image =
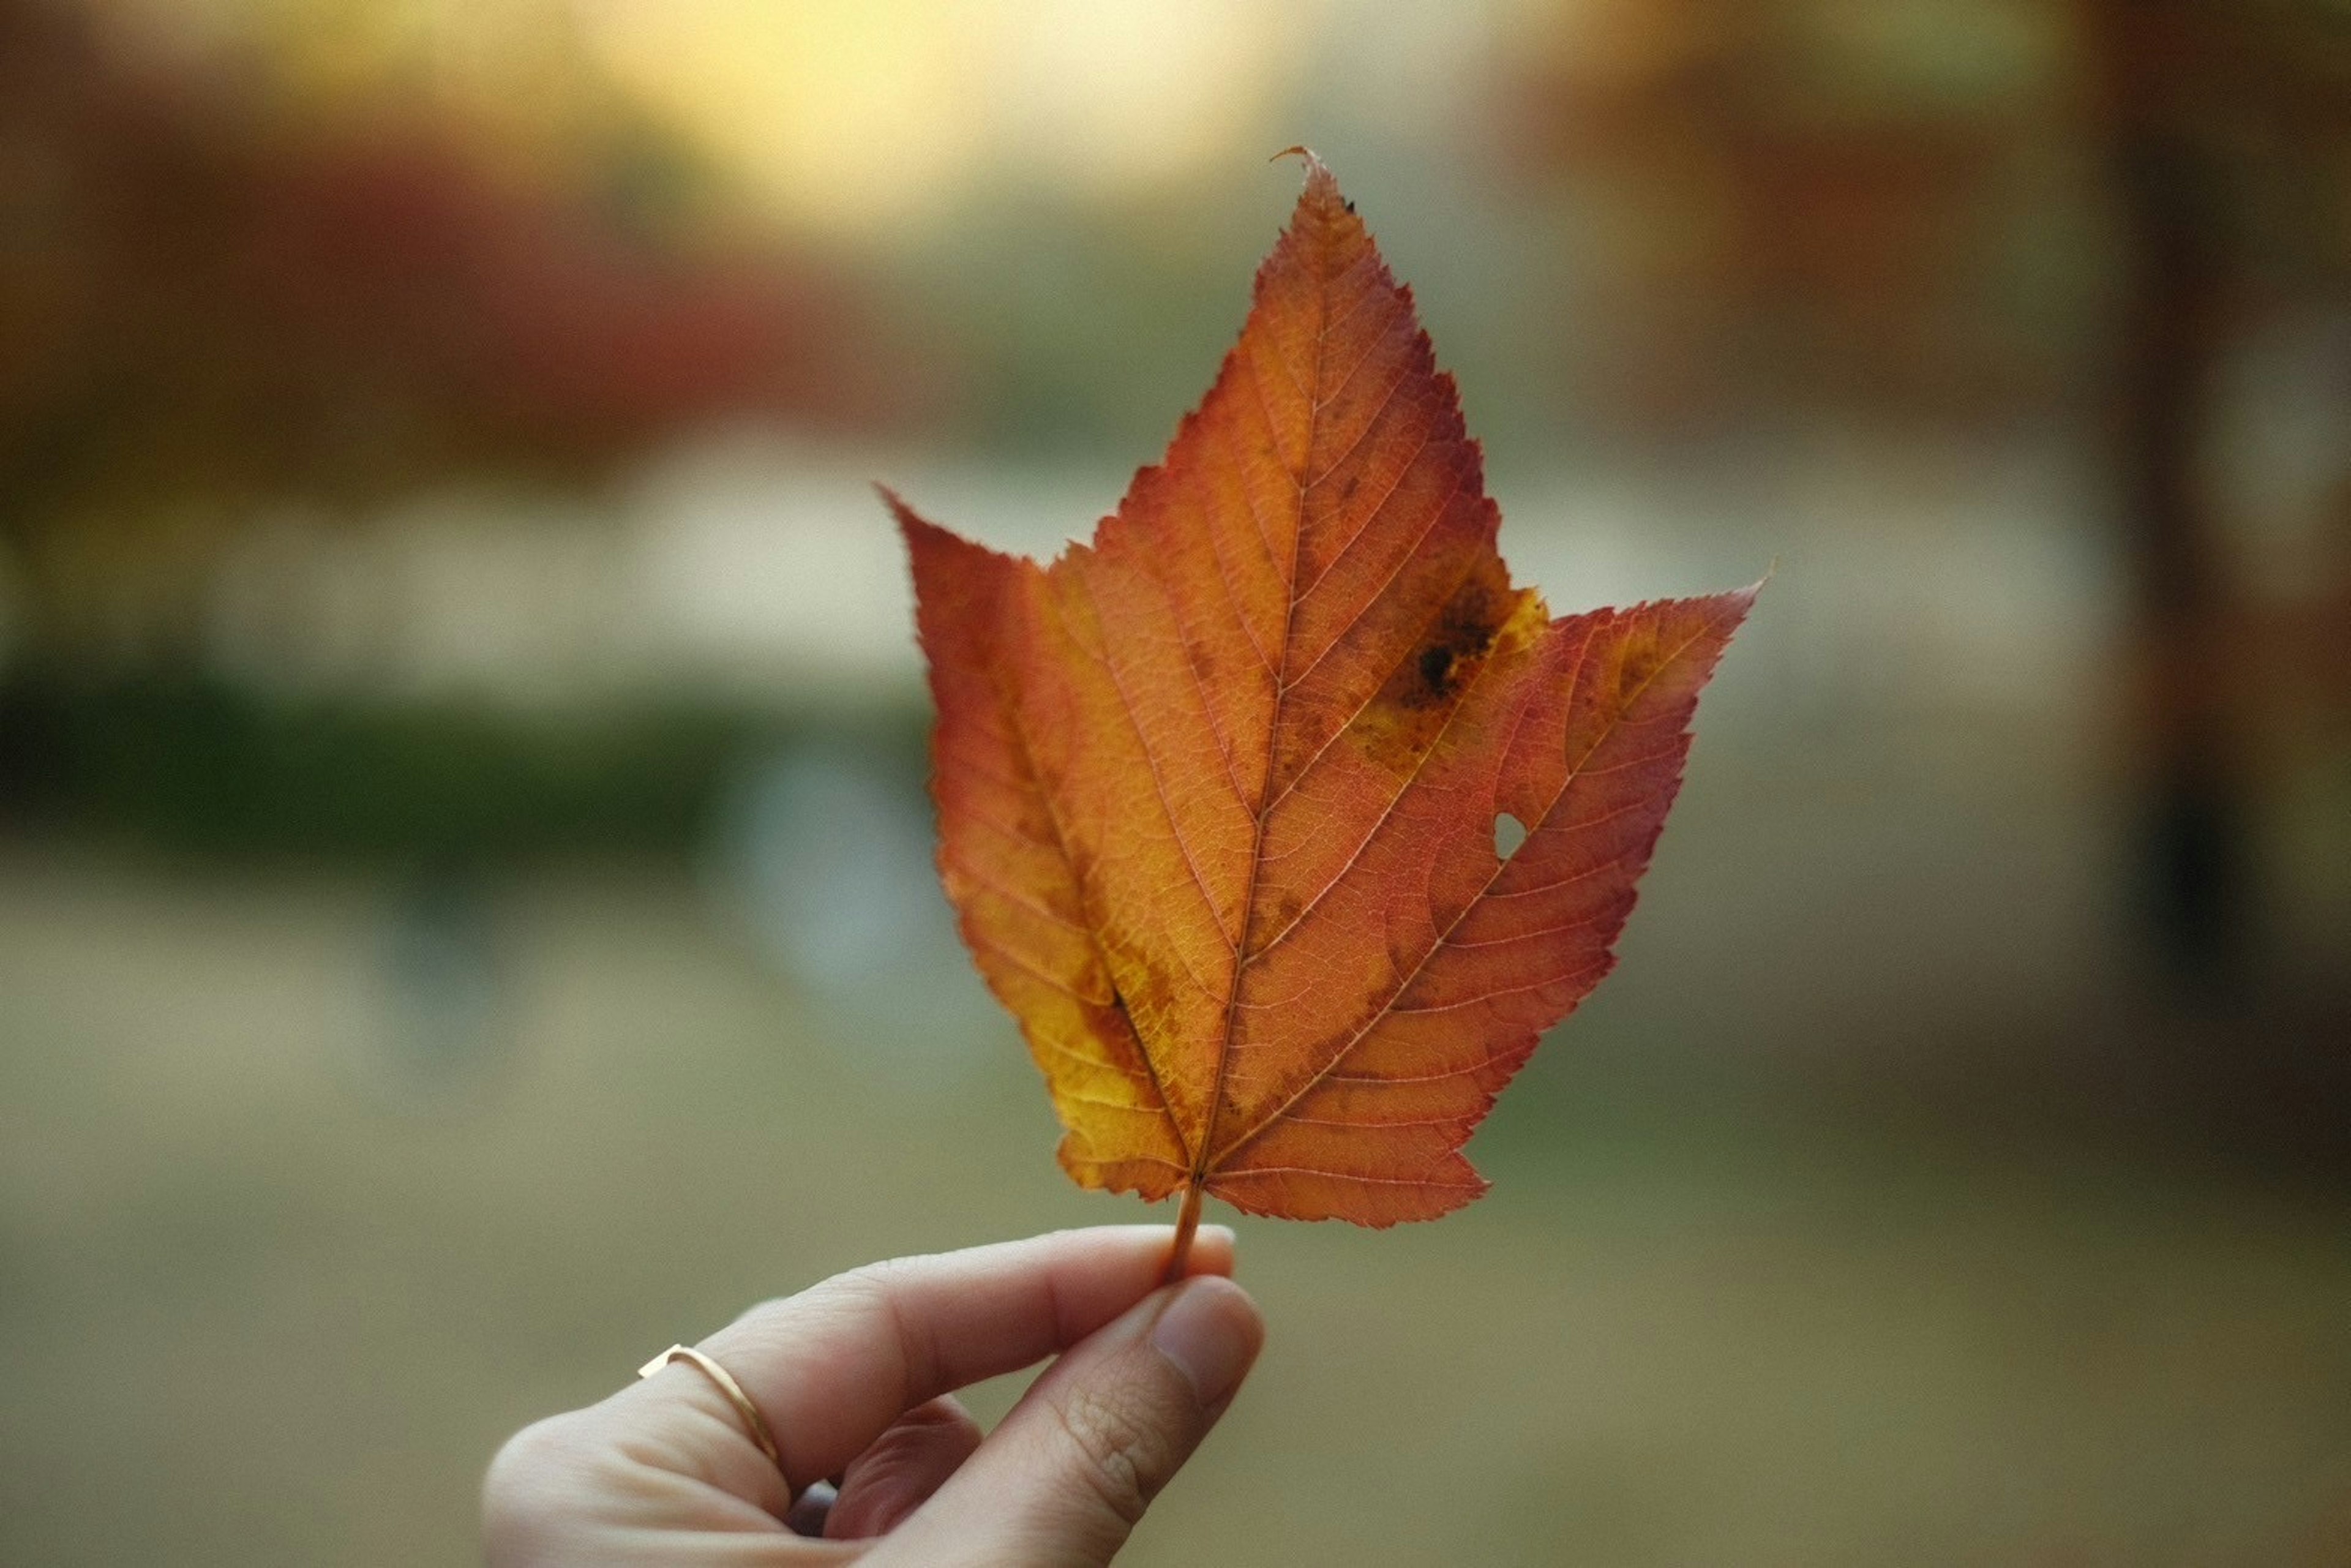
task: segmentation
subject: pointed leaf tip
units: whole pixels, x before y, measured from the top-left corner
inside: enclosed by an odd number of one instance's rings
[[[1312,149],[1301,143],[1285,149],[1269,158],[1268,162],[1278,162],[1284,158],[1296,157],[1301,161],[1304,172],[1306,188],[1309,193],[1328,194],[1335,198],[1337,188],[1335,177],[1328,166]]]

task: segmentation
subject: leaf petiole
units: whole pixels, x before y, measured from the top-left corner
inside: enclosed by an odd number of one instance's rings
[[[1202,1190],[1198,1186],[1187,1184],[1184,1188],[1171,1254],[1162,1283],[1170,1285],[1179,1282],[1187,1276],[1189,1258],[1202,1207]]]

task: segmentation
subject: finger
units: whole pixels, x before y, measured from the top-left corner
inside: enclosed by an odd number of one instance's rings
[[[927,1500],[981,1444],[980,1427],[953,1396],[943,1396],[907,1411],[848,1467],[822,1534],[831,1539],[857,1539],[884,1534]]]
[[[1019,1369],[1082,1340],[1150,1292],[1166,1264],[1173,1236],[1165,1226],[1095,1228],[866,1266],[748,1312],[698,1347],[733,1373],[773,1432],[793,1491],[841,1471],[904,1413],[929,1399],[985,1377]],[[763,1482],[747,1458],[759,1460],[739,1417],[709,1379],[676,1365],[607,1401],[601,1409],[640,1430],[650,1421],[670,1430],[692,1425],[705,1434],[731,1434],[728,1454],[699,1456],[704,1473],[733,1493],[775,1507],[772,1466]],[[1195,1272],[1228,1273],[1232,1264],[1233,1233],[1222,1227],[1201,1227],[1192,1253]]]
[[[972,1458],[890,1540],[874,1563],[1014,1562],[1047,1568],[1100,1568],[1119,1550],[1152,1500],[1190,1456],[1229,1402],[1262,1345],[1263,1322],[1247,1294],[1227,1279],[1193,1279],[1147,1300],[1065,1356],[1046,1373]]]
[[[591,1563],[601,1568],[803,1568],[847,1563],[857,1554],[850,1544],[802,1539],[785,1533],[768,1513],[656,1458],[666,1439],[657,1436],[643,1448],[618,1442],[590,1409],[545,1419],[526,1429],[504,1445],[486,1477],[483,1496],[484,1559],[490,1568],[570,1568]]]
[[[784,1521],[793,1532],[804,1537],[820,1538],[825,1535],[831,1509],[838,1497],[836,1490],[830,1482],[820,1481],[809,1486],[792,1503]]]

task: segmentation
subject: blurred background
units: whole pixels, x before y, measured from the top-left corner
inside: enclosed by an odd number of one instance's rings
[[[1475,1145],[1494,1193],[1445,1224],[1388,1232],[1248,1222],[1241,1254],[1273,1327],[1252,1392],[1141,1530],[1134,1563],[2075,1564],[2351,1563],[2351,6],[2343,0],[0,0],[0,1559],[13,1564],[361,1564],[471,1561],[479,1470],[510,1429],[618,1386],[648,1352],[858,1260],[1145,1213],[1066,1186],[1034,1070],[960,954],[930,870],[923,695],[901,553],[869,481],[998,546],[1045,552],[1092,526],[1209,382],[1300,177],[1268,153],[1303,141],[1332,162],[1419,302],[1486,446],[1510,564],[1562,610],[1776,578],[1706,702],[1690,779],[1611,981],[1539,1055]]]

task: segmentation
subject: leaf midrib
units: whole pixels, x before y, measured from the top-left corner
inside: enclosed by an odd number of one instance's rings
[[[1197,1191],[1219,1164],[1213,1153],[1233,1048],[1243,981],[1253,956],[1248,948],[1257,894],[1263,876],[1262,852],[1267,821],[1275,803],[1273,779],[1287,695],[1292,684],[1285,679],[1300,599],[1298,589],[1305,522],[1304,505],[1309,484],[1303,472],[1311,466],[1325,403],[1321,396],[1331,325],[1329,291],[1332,279],[1317,266],[1313,281],[1317,319],[1311,389],[1301,387],[1308,401],[1308,423],[1299,469],[1290,473],[1293,486],[1292,549],[1284,583],[1285,619],[1279,644],[1280,661],[1266,738],[1266,756],[1253,821],[1248,869],[1225,1016],[1200,1142],[1191,1156],[1192,1170],[1187,1186]],[[1265,408],[1264,392],[1253,354],[1245,366],[1261,409]],[[1317,212],[1317,222],[1327,231],[1317,238],[1327,241],[1328,213]]]

